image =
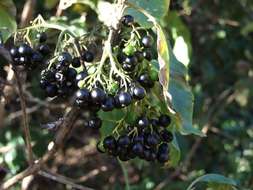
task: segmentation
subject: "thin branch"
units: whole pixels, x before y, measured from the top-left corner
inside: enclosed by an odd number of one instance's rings
[[[26,111],[26,103],[23,91],[21,80],[15,67],[14,69],[13,67],[14,75],[16,79],[20,101],[22,113],[23,127],[25,136],[25,140],[27,148],[28,154],[28,161],[30,165],[33,163],[33,155],[31,141],[30,131],[29,127],[27,114]]]
[[[55,174],[54,172],[54,174],[48,171],[39,171],[39,175],[43,176],[44,177],[48,178],[54,181],[67,185],[71,186],[73,188],[81,190],[93,190],[93,189],[79,185],[73,182],[73,180],[65,176],[59,175],[61,174]]]
[[[33,14],[36,1],[37,0],[27,0],[23,8],[22,14],[21,15],[21,19],[20,26],[23,27],[27,25],[29,23],[32,18]]]
[[[96,169],[95,169],[89,172],[85,175],[76,180],[74,180],[75,182],[82,183],[86,181],[91,178],[95,177],[96,176],[101,172],[104,172],[108,170],[109,169],[105,166],[100,167],[102,168]]]
[[[57,133],[54,141],[49,143],[48,148],[48,150],[41,159],[35,161],[34,164],[29,167],[25,170],[14,176],[5,182],[0,186],[0,190],[7,190],[14,185],[24,178],[33,174],[36,174],[40,169],[49,159],[53,157],[57,150],[63,143],[66,139],[68,135],[71,131],[76,120],[79,114],[79,110],[78,109],[74,107],[65,115],[64,120],[59,128],[59,130]]]

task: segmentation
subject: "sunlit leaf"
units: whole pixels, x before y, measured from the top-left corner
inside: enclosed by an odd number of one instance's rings
[[[165,16],[168,11],[169,6],[170,4],[170,0],[151,0],[153,1],[147,0],[129,0],[129,2],[134,4],[139,7],[143,8],[145,10],[151,15],[159,21]],[[135,19],[141,26],[149,28],[153,26],[153,24],[148,20],[146,19],[148,18],[138,11],[134,10],[136,9],[129,8],[127,11],[127,14],[133,15]]]

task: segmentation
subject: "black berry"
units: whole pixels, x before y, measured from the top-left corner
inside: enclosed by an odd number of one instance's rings
[[[106,93],[100,88],[94,88],[93,90],[92,88],[90,95],[91,93],[91,98],[92,102],[97,103],[99,104],[104,102],[106,98]]]
[[[134,22],[134,17],[130,15],[126,15],[124,16],[123,16],[121,20],[123,25],[126,26],[131,26]]]
[[[171,120],[170,116],[166,115],[161,115],[159,118],[159,124],[164,127],[166,127],[170,125],[171,121]]]

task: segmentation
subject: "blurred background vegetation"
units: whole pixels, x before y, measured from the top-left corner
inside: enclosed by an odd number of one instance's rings
[[[253,0],[172,0],[169,11],[162,23],[165,29],[176,57],[189,68],[189,80],[195,97],[194,112],[194,126],[203,130],[207,135],[206,139],[194,136],[178,136],[181,153],[181,160],[178,168],[164,169],[159,165],[136,161],[125,164],[129,177],[131,189],[141,190],[150,189],[183,190],[196,178],[207,173],[218,173],[234,179],[239,182],[241,189],[248,190],[253,190]],[[81,127],[82,123],[77,121],[77,126],[63,148],[57,154],[54,159],[46,165],[50,171],[67,176],[84,185],[96,189],[124,189],[124,177],[118,161],[96,151],[96,140],[99,134]],[[20,171],[26,167],[24,151],[24,143],[20,126],[19,101],[16,96],[10,96],[7,103],[4,107],[4,115],[0,125],[0,181]],[[34,5],[32,17],[40,14],[46,19],[56,19],[61,22],[70,24],[82,33],[99,25],[99,21],[93,8],[99,0],[87,0],[88,5],[77,3],[62,12],[60,17],[53,17],[57,11],[58,0],[37,0]],[[46,149],[47,144],[55,133],[41,128],[41,124],[53,121],[62,116],[64,112],[60,105],[38,105],[39,99],[33,99],[28,105],[30,112],[30,121],[34,151],[37,156],[42,155]],[[69,187],[48,179],[42,175],[37,175],[32,181],[29,189],[39,190],[46,189],[70,189]],[[38,79],[34,74],[26,85],[34,97],[43,99],[37,83]],[[22,20],[21,16],[26,0],[14,0],[17,10],[17,20],[19,24]],[[200,184],[197,188],[201,190],[206,188]],[[7,170],[7,176],[4,175]]]

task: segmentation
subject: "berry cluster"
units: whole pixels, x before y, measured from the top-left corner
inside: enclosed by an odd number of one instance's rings
[[[137,119],[135,126],[126,129],[128,132],[130,129],[130,134],[124,134],[120,135],[117,139],[113,136],[107,136],[103,141],[103,148],[105,152],[118,158],[122,161],[126,161],[138,157],[147,161],[157,161],[161,163],[166,163],[169,159],[169,144],[173,139],[172,133],[165,128],[170,124],[171,120],[169,116],[165,115],[161,115],[158,120],[153,118],[149,120],[147,117],[143,116]],[[135,133],[131,133],[132,130]],[[99,147],[97,148],[101,151]]]
[[[77,59],[72,59],[71,55],[67,52],[63,52],[58,56],[57,63],[52,67],[46,69],[41,72],[41,79],[40,84],[41,88],[45,90],[46,94],[48,97],[52,97],[59,96],[64,97],[72,95],[76,90],[77,88],[76,82],[75,82],[77,74],[76,70],[73,68],[69,67],[71,64],[74,65],[78,64],[76,60]]]
[[[77,73],[77,69],[81,67],[83,65],[80,63],[84,62],[88,63],[93,61],[94,60],[94,56],[92,52],[88,51],[84,51],[81,57],[72,57],[72,55],[66,51],[67,52],[62,52],[57,56],[52,65],[41,72],[41,79],[40,83],[41,87],[45,90],[47,96],[49,97],[53,97],[57,96],[62,97],[67,97],[71,96],[77,91],[78,87],[78,82],[84,80],[88,74],[85,68],[79,73]]]
[[[22,44],[16,47],[11,48],[10,50],[10,54],[12,58],[14,67],[15,66],[22,66],[26,68],[31,70],[35,68],[45,60],[45,58],[50,52],[49,46],[46,44],[44,44],[47,38],[46,34],[43,32],[37,34],[38,46],[34,49],[29,45],[25,43]]]
[[[171,120],[168,115],[156,115],[162,112],[149,103],[150,96],[152,97],[155,84],[159,84],[158,79],[158,72],[155,65],[156,65],[157,54],[152,31],[145,30],[136,23],[131,15],[124,15],[121,20],[121,25],[117,36],[119,40],[112,42],[108,39],[110,46],[104,46],[102,55],[95,54],[88,41],[77,39],[70,35],[68,40],[68,36],[62,41],[58,39],[54,53],[49,59],[49,49],[46,43],[48,37],[44,32],[38,33],[37,37],[38,45],[34,49],[27,44],[23,44],[10,50],[11,55],[15,66],[23,66],[31,69],[42,62],[46,62],[46,67],[41,73],[40,85],[47,97],[74,98],[75,106],[82,110],[85,117],[85,121],[84,126],[92,129],[98,129],[102,127],[102,119],[97,116],[102,112],[110,112],[116,109],[123,109],[131,105],[130,109],[134,111],[137,107],[139,113],[145,113],[145,116],[140,117],[132,127],[125,120],[120,128],[116,127],[112,135],[105,138],[103,142],[103,148],[106,153],[119,157],[122,161],[127,160],[137,157],[150,161],[158,160],[161,164],[167,162],[169,158],[169,144],[172,140],[173,136],[167,129],[170,124]]]

